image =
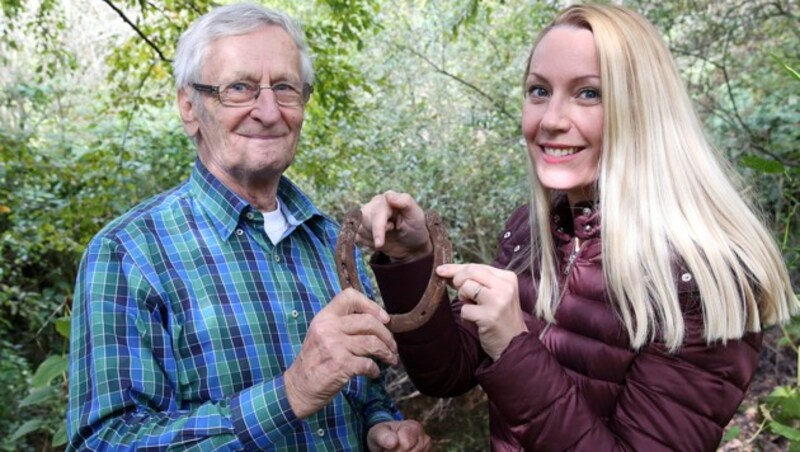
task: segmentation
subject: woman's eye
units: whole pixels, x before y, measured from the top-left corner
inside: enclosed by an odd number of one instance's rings
[[[546,89],[540,86],[532,86],[527,89],[527,96],[530,97],[537,98],[541,97],[545,97],[549,94],[548,93]]]
[[[598,100],[601,98],[600,91],[594,88],[585,88],[579,92],[579,97],[586,100]]]

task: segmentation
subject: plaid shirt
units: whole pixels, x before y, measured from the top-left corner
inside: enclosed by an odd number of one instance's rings
[[[69,448],[159,450],[169,447],[184,450],[357,450],[363,448],[367,429],[379,422],[402,418],[379,380],[354,377],[323,410],[303,420],[295,417],[288,402],[282,375],[296,357],[313,316],[340,291],[333,259],[338,225],[315,208],[306,196],[285,177],[277,190],[290,228],[275,246],[264,233],[262,214],[217,180],[198,160],[189,179],[174,189],[145,202],[108,225],[90,242],[82,261],[75,292],[72,320],[68,417]],[[369,284],[362,271],[362,284]]]

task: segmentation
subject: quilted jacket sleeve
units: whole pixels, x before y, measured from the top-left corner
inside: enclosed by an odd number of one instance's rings
[[[423,394],[441,397],[456,396],[466,392],[477,384],[475,373],[480,363],[486,356],[479,344],[475,327],[460,321],[461,304],[457,300],[451,304],[446,293],[435,313],[427,323],[411,332],[394,334],[401,359],[406,370],[413,383]],[[402,264],[389,264],[379,255],[373,257],[371,262],[386,309],[391,314],[408,312],[417,304],[423,294],[433,266],[432,255],[415,262]]]
[[[477,378],[495,407],[509,425],[516,439],[528,450],[682,450],[689,451],[716,450],[724,427],[735,412],[757,367],[761,334],[750,334],[741,340],[708,346],[701,335],[692,335],[678,354],[667,354],[660,345],[654,344],[643,349],[632,362],[612,416],[606,419],[597,417],[575,382],[534,334],[517,336],[498,361],[484,365],[477,372]],[[510,392],[507,388],[529,388]]]

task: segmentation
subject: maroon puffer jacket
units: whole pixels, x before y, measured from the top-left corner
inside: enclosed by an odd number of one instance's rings
[[[541,320],[530,314],[525,319],[530,332],[516,336],[496,363],[481,350],[473,323],[460,321],[460,302],[442,303],[431,321],[414,331],[395,335],[404,367],[419,390],[428,395],[444,397],[458,396],[480,383],[489,400],[492,451],[543,450],[714,451],[718,446],[724,428],[735,412],[756,370],[762,335],[753,334],[722,344],[706,345],[697,291],[690,273],[678,268],[679,293],[687,327],[684,344],[676,353],[667,353],[661,343],[654,343],[633,352],[621,323],[606,298],[601,265],[599,213],[586,206],[575,210],[574,220],[566,203],[554,211],[553,224],[561,270],[570,267],[564,285],[566,291],[556,315],[557,323],[546,328]],[[388,264],[378,255],[371,262],[389,313],[408,312],[419,300],[430,274],[432,258],[402,265]],[[528,214],[526,205],[514,212],[501,236],[494,266],[505,269],[511,258],[529,242]],[[536,290],[529,271],[519,275],[520,302],[525,313],[534,313]],[[577,235],[583,243],[572,264],[568,265]]]

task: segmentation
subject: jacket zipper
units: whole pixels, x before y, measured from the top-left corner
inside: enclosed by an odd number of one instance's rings
[[[567,265],[565,267],[563,273],[565,277],[565,286],[566,286],[566,276],[568,276],[579,253],[580,249],[580,241],[578,237],[574,237],[574,246],[573,250],[568,259]],[[567,288],[563,287],[561,296],[563,295],[563,291]]]
[[[563,297],[567,289],[567,278],[577,258],[581,248],[580,238],[575,237],[573,250],[568,258],[567,264],[563,271],[564,279],[563,286],[559,295],[559,298]],[[539,336],[539,340],[541,341],[549,330],[552,323],[547,323],[542,331]]]

